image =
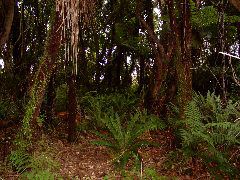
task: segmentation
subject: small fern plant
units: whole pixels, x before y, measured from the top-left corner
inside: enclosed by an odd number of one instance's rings
[[[96,145],[108,147],[111,151],[113,155],[113,161],[116,166],[122,169],[124,169],[131,158],[133,158],[135,163],[135,167],[139,167],[141,160],[141,158],[138,152],[139,148],[148,146],[154,144],[150,142],[142,139],[141,140],[141,135],[150,130],[153,130],[159,128],[163,128],[166,126],[162,123],[156,122],[160,120],[155,117],[147,115],[139,111],[134,114],[130,116],[130,120],[126,123],[121,123],[123,122],[118,114],[112,111],[112,115],[105,115],[105,117],[100,120],[105,124],[107,129],[107,133],[94,132],[96,135],[100,137],[101,140],[96,141],[92,142]]]
[[[53,160],[51,156],[48,155],[50,154],[46,152],[42,152],[40,153],[35,153],[30,160],[29,166],[30,170],[29,171],[25,171],[21,176],[22,179],[37,179],[42,180],[40,179],[47,180],[53,180],[57,178],[59,178],[56,172],[59,168],[59,164],[54,160]]]
[[[42,148],[43,141],[39,141],[36,147],[36,149],[41,150],[39,151],[35,150],[34,152],[30,154],[27,150],[27,148],[23,148],[28,146],[28,144],[22,140],[18,140],[15,144],[18,143],[18,148],[10,153],[9,158],[9,162],[12,167],[14,171],[18,172],[20,175],[20,179],[39,179],[53,180],[57,178],[58,178],[58,176],[55,172],[58,170],[59,164],[54,160],[52,152],[49,150],[42,149],[45,145]]]
[[[102,119],[104,118],[107,113],[108,117],[112,115],[112,109],[114,112],[118,112],[118,114],[123,120],[122,116],[126,116],[126,112],[130,113],[133,110],[137,100],[134,96],[127,94],[114,93],[109,95],[104,95],[94,96],[90,94],[88,94],[81,99],[81,103],[84,107],[87,113],[91,118],[92,119],[89,119],[94,128],[99,127],[101,128],[105,126],[101,120]]]
[[[20,149],[17,150],[13,151],[12,151],[9,157],[9,159],[10,163],[14,170],[18,172],[18,173],[22,173],[28,169],[29,168],[30,160],[31,156],[26,152]]]
[[[235,169],[231,164],[228,151],[235,146],[239,147],[240,143],[240,122],[238,119],[239,117],[238,104],[233,104],[230,100],[227,105],[224,109],[221,104],[220,98],[212,94],[208,93],[206,98],[200,95],[194,97],[192,101],[187,106],[185,114],[186,118],[184,122],[186,127],[180,130],[181,134],[183,147],[184,151],[187,155],[202,157],[208,166],[213,162],[217,163],[217,166],[213,169],[218,169],[230,175],[236,174]]]

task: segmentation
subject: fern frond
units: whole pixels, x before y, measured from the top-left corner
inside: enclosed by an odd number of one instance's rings
[[[194,101],[191,101],[187,106],[185,113],[187,119],[191,120],[191,122],[198,122],[200,121],[202,116],[200,111],[197,105]]]
[[[116,147],[115,143],[111,143],[110,141],[105,141],[101,140],[103,141],[97,140],[96,141],[92,141],[91,143],[98,146],[105,146],[111,148],[116,149],[117,145]]]
[[[11,153],[9,158],[10,162],[14,168],[15,168],[17,172],[21,173],[25,171],[27,168],[28,170],[31,161],[30,160],[30,155],[27,153],[21,150],[16,150]]]

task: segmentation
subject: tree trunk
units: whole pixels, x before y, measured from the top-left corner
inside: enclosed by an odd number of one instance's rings
[[[45,90],[47,86],[49,81],[57,59],[57,55],[61,44],[61,28],[62,20],[57,12],[55,16],[55,21],[53,22],[53,26],[50,31],[49,36],[46,42],[44,54],[40,62],[38,69],[35,73],[35,75],[31,86],[30,87],[29,96],[29,100],[26,106],[24,118],[23,117],[22,131],[25,140],[31,140],[33,136],[34,138],[40,137],[39,136],[38,132],[40,132],[41,128],[37,123],[37,119],[39,115],[41,106],[45,92]]]
[[[220,80],[221,78],[222,83],[220,88],[222,89],[221,94],[222,101],[225,106],[227,102],[227,96],[226,79],[226,65],[225,56],[220,55],[219,52],[225,52],[226,49],[225,44],[225,32],[224,17],[225,5],[223,0],[222,0],[218,6],[218,41],[216,54],[217,64],[222,64],[222,70]]]
[[[84,45],[85,45],[84,38],[84,30],[83,30],[79,32],[79,58],[81,61],[79,63],[79,67],[78,65],[79,70],[78,77],[77,75],[77,80],[78,84],[79,84],[84,87],[87,88],[89,88],[88,70],[87,67],[88,69],[88,62],[86,56],[85,48]],[[82,29],[85,27],[81,27]]]
[[[14,9],[15,1],[13,0],[0,0],[0,47],[6,43],[9,37],[9,36],[11,29],[12,24],[14,15]]]
[[[146,8],[148,12],[148,18],[147,22],[142,18],[140,17],[138,12],[138,17],[140,21],[142,26],[147,32],[147,38],[149,39],[151,47],[153,52],[154,60],[154,66],[152,72],[151,79],[149,83],[147,93],[145,99],[145,105],[150,112],[152,113],[159,114],[164,102],[165,97],[164,93],[161,98],[159,95],[160,90],[163,86],[163,84],[166,79],[166,78],[168,71],[169,58],[171,55],[172,50],[171,45],[167,48],[166,53],[164,49],[164,48],[154,31],[153,22],[153,15],[152,17],[153,5],[148,4]]]
[[[237,9],[238,9],[239,12],[240,10],[240,1],[238,0],[229,0],[232,5]]]
[[[116,52],[116,56],[114,60],[113,61],[113,70],[112,68],[113,74],[113,88],[116,90],[120,88],[121,82],[121,73],[122,69],[125,56],[125,50],[123,46],[119,45],[120,46],[117,46]]]
[[[180,16],[180,20],[178,23],[177,18],[174,9],[175,9],[173,0],[168,0],[167,3],[169,16],[170,18],[170,25],[172,34],[174,38],[174,60],[176,68],[177,78],[178,98],[178,102],[180,114],[179,115],[182,120],[185,117],[184,113],[186,106],[191,99],[192,97],[192,74],[191,69],[192,65],[191,54],[191,39],[190,8],[190,4],[189,0],[182,0],[177,3],[178,13],[179,11]]]
[[[68,140],[69,142],[73,142],[76,138],[76,130],[77,122],[76,124],[77,114],[77,105],[76,88],[76,75],[72,74],[70,74],[67,81],[68,85],[68,119]]]
[[[145,83],[145,75],[146,77],[145,70],[145,66],[146,68],[145,63],[146,65],[145,60],[145,58],[143,56],[139,56],[139,67],[140,65],[139,72],[139,84],[138,93],[141,93],[143,90]]]

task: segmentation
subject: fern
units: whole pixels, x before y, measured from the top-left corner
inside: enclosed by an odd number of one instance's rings
[[[21,176],[21,179],[27,179],[32,180],[30,179],[39,180],[55,180],[55,175],[51,172],[48,170],[41,170],[39,171],[33,170],[30,172],[26,173]]]
[[[30,155],[24,151],[20,150],[15,150],[17,151],[14,151],[10,154],[9,159],[10,163],[15,170],[20,173],[24,172],[24,171],[30,167],[29,164],[30,166]]]
[[[53,160],[49,155],[48,153],[42,152],[40,154],[38,153],[31,156],[28,167],[29,167],[29,171],[24,171],[21,176],[21,179],[27,179],[46,180],[53,180],[57,178],[59,178],[57,174],[55,173],[54,173],[58,168],[59,167],[58,163]]]
[[[202,95],[195,95],[192,101],[188,105],[185,112],[186,118],[185,122],[186,124],[186,128],[180,130],[182,141],[184,151],[188,154],[202,157],[208,166],[209,159],[211,161],[217,162],[218,166],[217,167],[221,170],[232,175],[234,168],[230,163],[229,153],[222,152],[223,146],[225,151],[230,148],[234,146],[239,146],[240,144],[239,131],[240,133],[240,124],[237,120],[240,116],[238,108],[238,104],[231,101],[230,100],[226,106],[227,107],[223,107],[220,100],[220,97],[210,93],[208,93],[205,99]]]
[[[127,94],[119,94],[115,93],[115,94],[97,96],[95,97],[90,95],[83,98],[83,103],[85,106],[87,112],[90,116],[93,124],[98,127],[94,130],[101,128],[108,134],[98,132],[98,131],[94,133],[102,140],[94,141],[93,144],[101,146],[105,146],[109,148],[113,155],[113,162],[121,168],[125,167],[130,158],[135,160],[135,164],[139,164],[140,158],[138,152],[138,148],[146,146],[152,144],[141,139],[141,135],[147,131],[159,128],[159,129],[163,129],[165,126],[157,117],[152,115],[148,115],[146,111],[141,112],[135,108],[137,100],[134,96]]]
[[[55,177],[59,177],[54,172],[58,169],[59,165],[58,164],[52,157],[52,153],[49,148],[46,148],[46,143],[42,140],[40,141],[39,141],[33,154],[29,154],[26,149],[22,148],[18,148],[17,150],[11,152],[10,156],[9,157],[9,161],[12,166],[14,170],[21,174],[20,179],[24,179],[49,180],[53,180],[57,178]],[[24,143],[26,142],[20,142],[20,141],[17,143],[21,143],[23,148],[25,146]],[[41,153],[40,151],[36,150],[41,150]]]
[[[111,116],[115,113],[113,112],[118,112],[118,115],[121,116],[121,120],[124,120],[124,118],[129,112],[134,111],[134,107],[138,99],[134,97],[135,96],[128,94],[124,94],[114,93],[109,95],[105,95],[93,96],[92,94],[88,94],[82,98],[81,103],[85,108],[87,114],[91,116],[91,123],[95,129],[97,127],[103,128],[105,123],[103,123],[105,116]]]
[[[116,113],[111,116],[107,116],[102,120],[105,124],[109,133],[106,135],[101,134],[98,132],[94,133],[101,138],[101,141],[94,141],[93,143],[96,145],[105,146],[111,149],[113,153],[113,162],[121,168],[125,167],[130,158],[133,158],[135,163],[139,165],[139,163],[141,160],[140,156],[138,153],[138,148],[151,145],[152,143],[145,141],[140,138],[143,133],[150,130],[156,129],[157,127],[156,119],[152,118],[147,118],[147,122],[142,122],[141,119],[142,117],[147,116],[139,111],[138,110],[135,114],[130,116],[130,120],[127,124],[121,123],[120,116]],[[164,125],[160,126],[164,128]]]

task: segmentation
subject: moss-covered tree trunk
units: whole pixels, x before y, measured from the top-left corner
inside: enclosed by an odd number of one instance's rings
[[[31,139],[33,137],[31,136],[38,137],[38,132],[40,132],[41,128],[38,124],[37,121],[39,115],[42,102],[44,97],[45,91],[46,88],[50,79],[50,77],[55,66],[59,49],[61,44],[61,32],[62,32],[61,28],[62,20],[59,15],[60,14],[56,13],[54,20],[52,24],[52,28],[50,30],[45,46],[44,54],[40,62],[38,69],[35,73],[34,79],[32,81],[29,92],[29,100],[26,106],[25,113],[22,124],[22,132],[23,138],[27,139]]]
[[[190,12],[190,4],[189,0],[182,0],[177,2],[177,6],[174,6],[174,0],[168,0],[167,3],[170,20],[170,25],[171,29],[174,39],[174,59],[177,77],[178,97],[177,95],[179,109],[180,113],[179,117],[183,120],[185,108],[187,104],[192,98],[192,76],[191,69],[192,65],[191,54],[191,35]],[[176,7],[181,18],[177,19],[175,8]]]

